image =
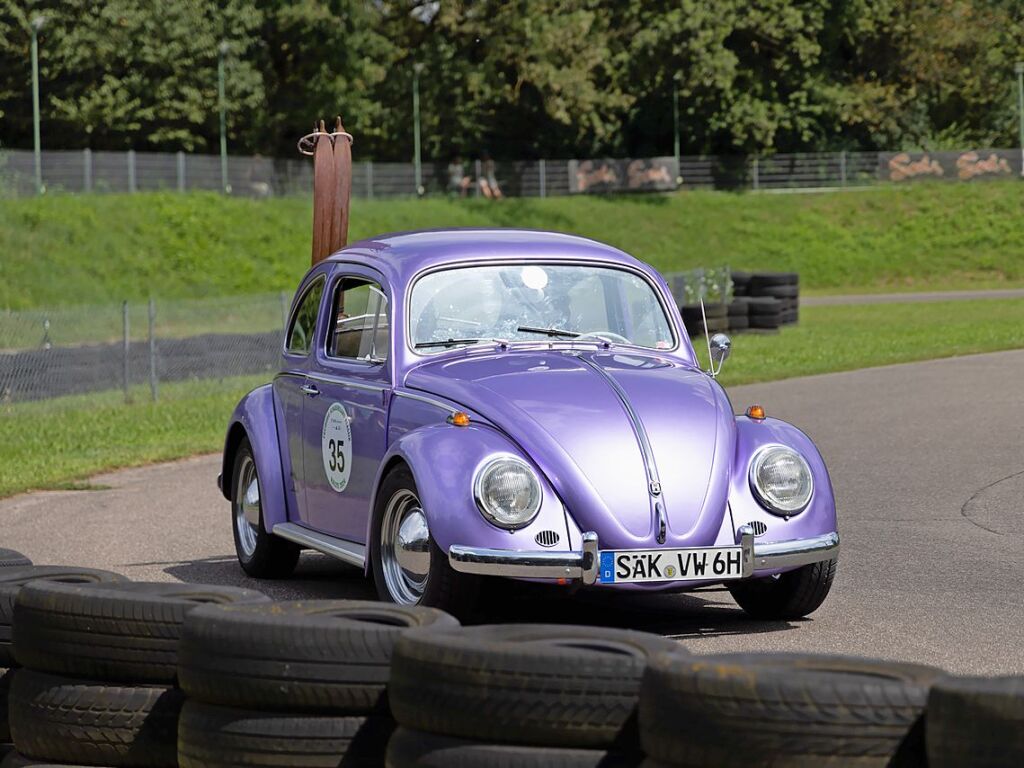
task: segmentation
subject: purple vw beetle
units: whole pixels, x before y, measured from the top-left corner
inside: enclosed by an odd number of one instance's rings
[[[744,611],[763,619],[806,616],[824,601],[835,573],[839,541],[832,488],[822,458],[810,439],[794,427],[753,410],[739,417],[713,374],[702,372],[665,283],[652,268],[616,249],[578,236],[530,231],[449,230],[394,234],[350,245],[309,270],[296,295],[282,349],[282,369],[273,382],[246,395],[233,414],[226,439],[221,488],[232,504],[236,553],[245,572],[258,577],[283,577],[294,569],[301,547],[317,550],[371,571],[382,600],[457,609],[470,607],[483,575],[615,590],[678,590],[725,582]],[[710,345],[714,366],[728,355],[728,337],[717,335]]]

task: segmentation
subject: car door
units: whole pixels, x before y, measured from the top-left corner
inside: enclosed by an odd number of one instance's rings
[[[390,344],[387,297],[382,287],[383,279],[371,270],[353,265],[341,265],[328,283],[326,331],[317,346],[307,378],[310,390],[305,400],[303,413],[304,455],[304,482],[309,524],[318,530],[349,541],[364,543],[374,480],[386,448],[387,407],[391,388],[387,363]]]
[[[299,298],[294,302],[285,336],[281,370],[274,380],[273,386],[279,407],[278,434],[290,520],[308,524],[305,500],[303,476],[303,409],[307,398],[303,390],[308,388],[306,378],[314,353],[314,340],[327,280],[327,269],[312,275],[298,293]]]

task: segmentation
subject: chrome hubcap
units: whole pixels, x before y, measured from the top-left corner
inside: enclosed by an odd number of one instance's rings
[[[393,600],[400,604],[416,604],[421,598],[429,576],[430,560],[430,536],[426,517],[414,492],[403,488],[392,496],[384,511],[381,527],[381,565],[386,586]]]
[[[252,557],[256,550],[261,514],[260,497],[257,473],[255,465],[251,457],[247,456],[243,461],[239,474],[238,491],[238,497],[234,501],[234,513],[238,542],[243,555],[247,558]]]

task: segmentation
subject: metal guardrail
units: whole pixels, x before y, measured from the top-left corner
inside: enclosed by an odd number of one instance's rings
[[[679,189],[745,189],[762,190],[834,188],[923,179],[966,181],[1021,177],[1021,150],[975,149],[952,152],[848,152],[779,154],[762,157],[726,156],[682,156],[677,164],[673,156],[615,159],[496,161],[494,174],[506,196],[548,196],[625,191],[665,191]],[[50,191],[77,193],[210,190],[221,191],[220,156],[179,153],[113,152],[83,150],[47,150],[42,152],[43,185]],[[228,157],[228,177],[231,194],[253,197],[307,195],[312,188],[312,164],[299,158],[232,157]],[[415,169],[413,163],[383,163],[364,161],[353,164],[353,195],[365,198],[415,195]],[[33,152],[25,150],[0,150],[0,195],[35,195]],[[452,181],[447,161],[423,165],[424,183],[427,193],[464,194]],[[480,194],[479,181],[487,176],[479,161],[464,163],[461,177],[469,179],[467,195]]]

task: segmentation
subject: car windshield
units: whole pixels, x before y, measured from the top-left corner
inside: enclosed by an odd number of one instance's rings
[[[654,349],[671,349],[675,339],[663,307],[649,282],[635,273],[616,268],[582,265],[528,263],[454,268],[428,274],[415,283],[411,298],[409,325],[411,344],[422,353],[437,352],[456,346],[498,339],[513,342],[579,339],[623,343]]]

